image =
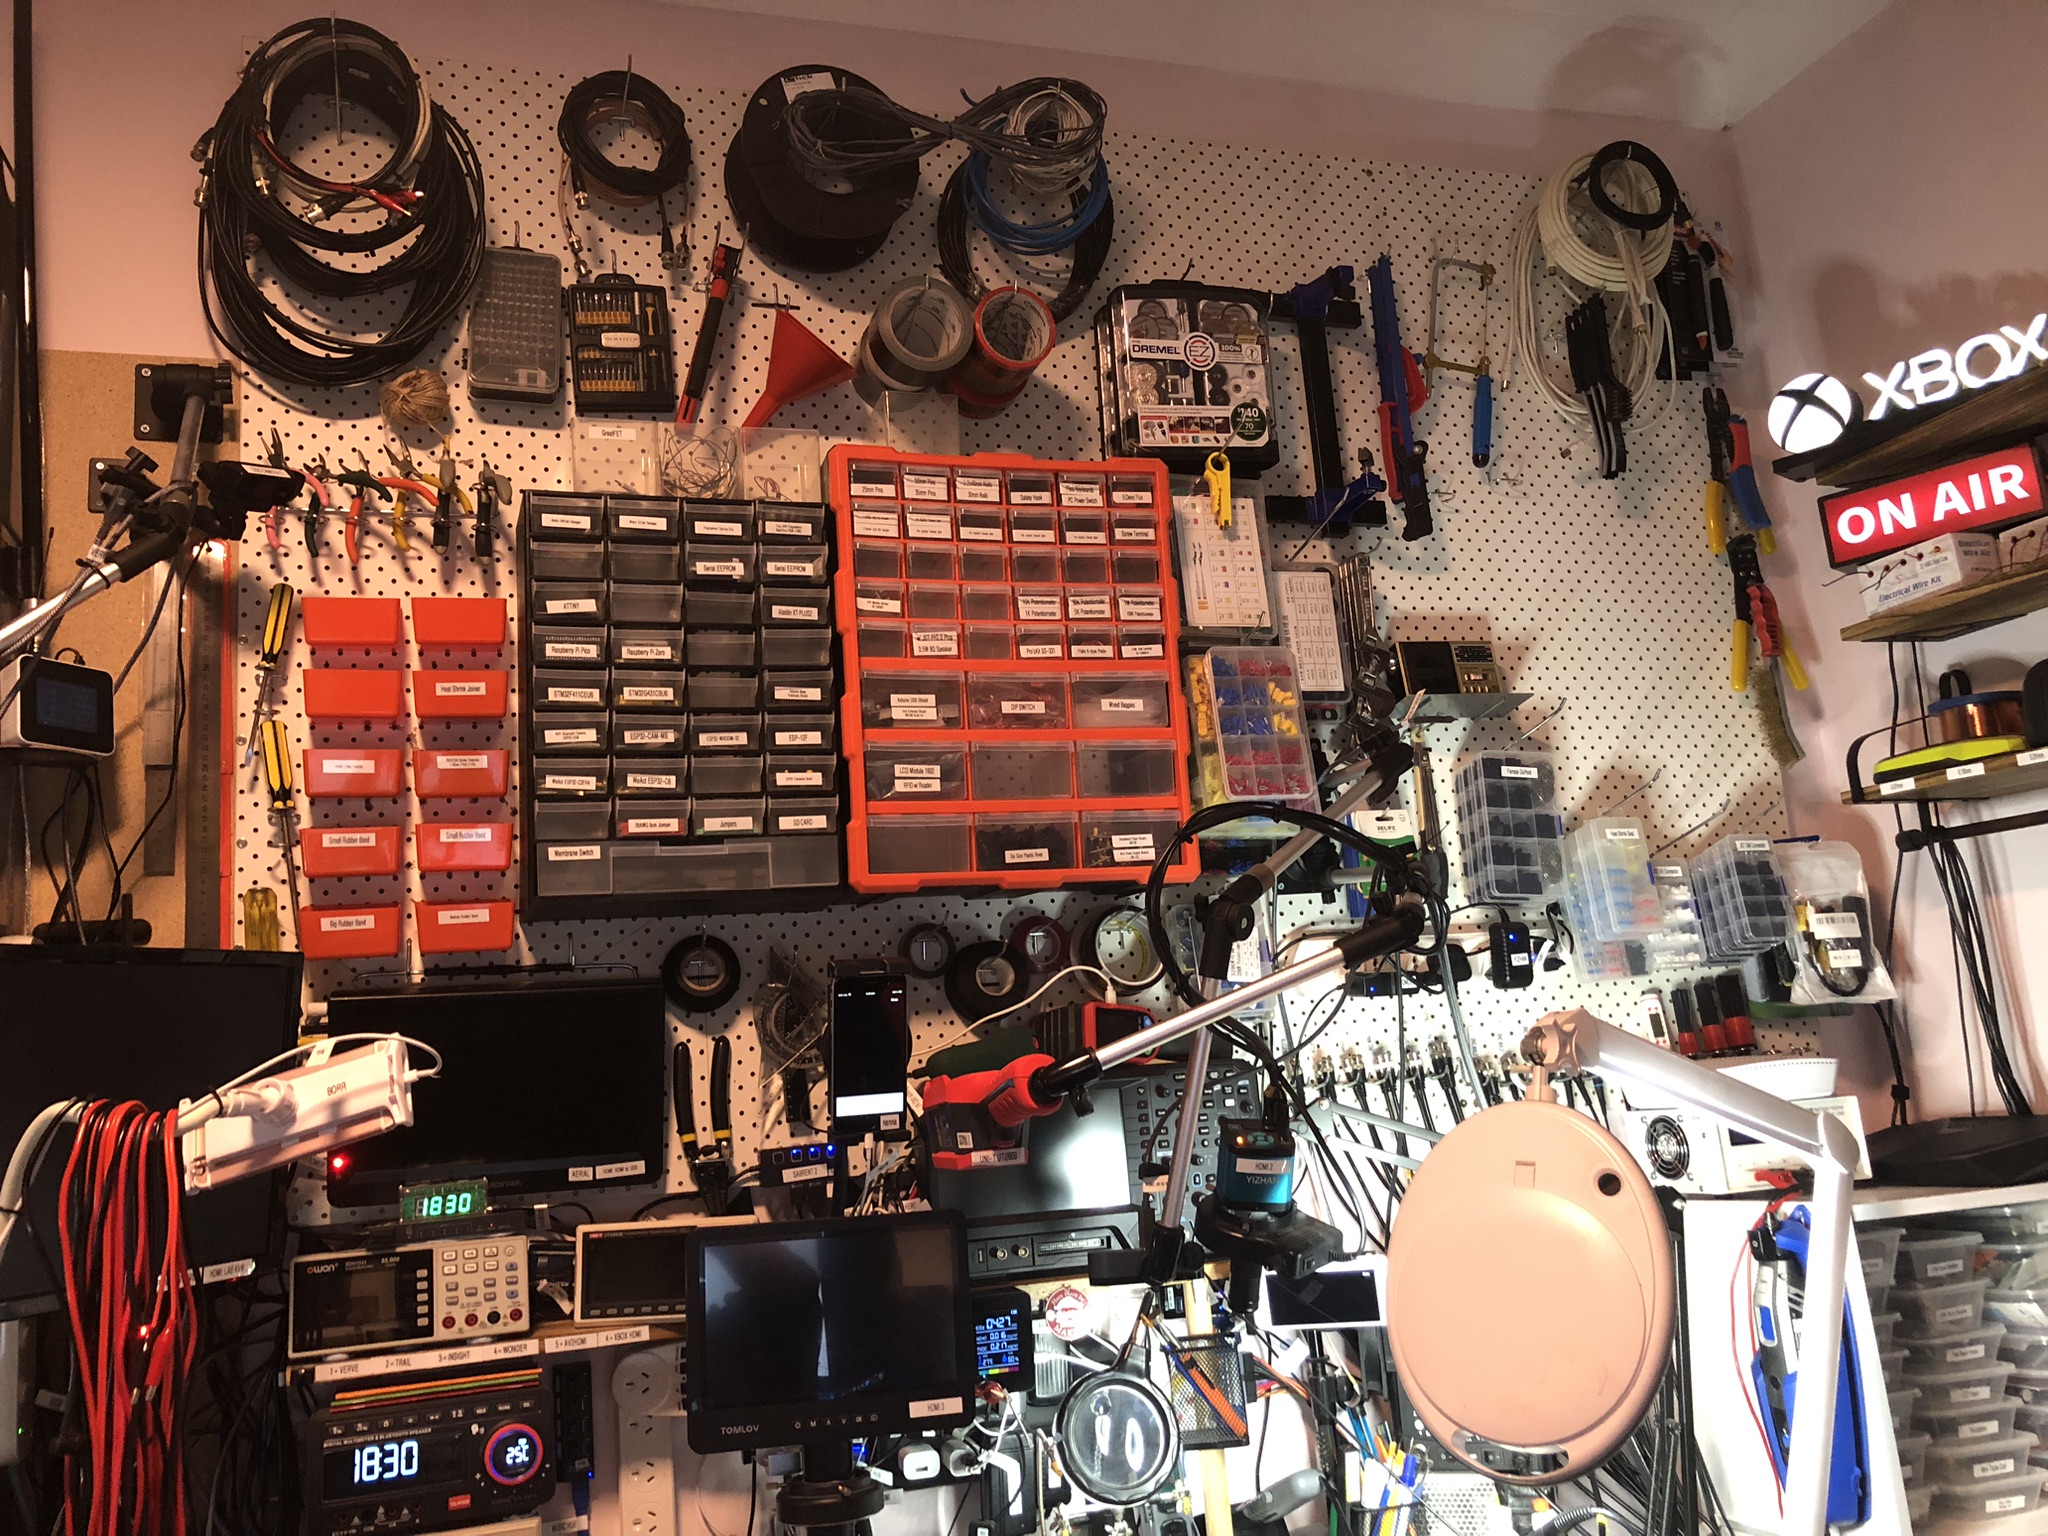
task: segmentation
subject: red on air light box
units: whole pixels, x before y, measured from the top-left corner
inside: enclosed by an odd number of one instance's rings
[[[2040,464],[2033,446],[2024,444],[1904,478],[1819,498],[1830,564],[1838,568],[1858,567],[1884,554],[1955,532],[1990,532],[2040,513],[2044,507]]]

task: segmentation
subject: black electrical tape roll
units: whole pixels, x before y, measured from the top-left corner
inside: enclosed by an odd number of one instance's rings
[[[789,68],[766,80],[753,94],[726,157],[725,180],[728,199],[751,245],[783,264],[811,272],[835,272],[854,267],[878,251],[914,198],[919,175],[916,161],[855,174],[833,187],[808,178],[791,159],[786,116],[789,102],[809,88],[878,90],[862,77],[822,64]],[[885,145],[910,144],[911,135],[901,124],[849,104],[836,110],[819,128],[825,140]]]
[[[634,206],[651,202],[684,182],[691,164],[691,146],[681,108],[659,87],[642,75],[608,70],[581,81],[568,92],[558,124],[558,140],[586,189],[617,205]],[[657,142],[661,155],[653,168],[619,164],[608,157],[592,138],[592,130],[607,118],[623,114]]]
[[[945,975],[955,959],[956,946],[949,932],[941,925],[934,923],[922,923],[914,926],[906,932],[899,944],[899,953],[913,975],[926,980],[937,979]],[[938,954],[935,963],[920,964],[917,951],[927,947],[935,948]]]
[[[965,161],[941,193],[936,226],[936,238],[941,268],[948,281],[972,303],[978,303],[990,290],[974,271],[969,246],[970,227],[966,201]],[[1073,245],[1069,277],[1061,292],[1046,302],[1057,321],[1074,313],[1089,294],[1106,264],[1114,233],[1114,205],[1112,197]],[[1086,196],[1084,191],[1073,194],[1076,207]]]
[[[1618,140],[1605,145],[1593,155],[1586,174],[1586,186],[1589,199],[1597,210],[1618,224],[1642,232],[1654,231],[1673,218],[1677,209],[1679,194],[1675,181],[1665,163],[1649,148],[1635,141]],[[1624,162],[1637,163],[1650,173],[1659,197],[1657,209],[1647,213],[1627,209],[1615,201],[1604,185],[1604,174],[1609,168]]]
[[[1009,952],[1037,980],[1067,966],[1070,954],[1070,940],[1066,927],[1044,914],[1031,913],[1024,916],[1011,931],[1007,941]]]
[[[959,948],[946,974],[944,989],[948,1002],[965,1022],[974,1023],[1016,1005],[1028,995],[1025,969],[1011,954],[1007,945],[999,940],[986,940]]]
[[[723,1007],[738,993],[742,969],[736,952],[725,941],[709,935],[700,934],[682,938],[668,950],[661,964],[661,979],[667,1000],[684,1013],[711,1013]]]

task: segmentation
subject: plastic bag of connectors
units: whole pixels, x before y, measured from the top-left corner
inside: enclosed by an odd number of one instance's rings
[[[1789,999],[1794,1004],[1873,1003],[1894,1000],[1898,995],[1878,948],[1878,938],[1860,855],[1851,844],[1834,841],[1780,843],[1775,852],[1793,909],[1792,933],[1786,942],[1796,966]]]

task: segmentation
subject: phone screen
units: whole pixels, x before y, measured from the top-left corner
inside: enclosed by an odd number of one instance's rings
[[[836,1126],[905,1114],[906,1083],[911,1045],[905,978],[891,973],[835,977],[830,1028],[830,1109]]]

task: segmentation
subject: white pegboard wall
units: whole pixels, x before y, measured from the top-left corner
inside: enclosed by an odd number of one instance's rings
[[[1429,442],[1436,535],[1411,546],[1387,531],[1359,530],[1336,551],[1371,551],[1379,605],[1395,638],[1490,640],[1514,689],[1536,695],[1515,722],[1433,727],[1429,734],[1453,869],[1458,862],[1449,781],[1463,751],[1511,744],[1526,725],[1559,755],[1559,800],[1574,820],[1594,815],[1662,772],[1626,806],[1660,843],[1727,806],[1719,820],[1674,853],[1734,830],[1780,831],[1779,780],[1747,701],[1725,683],[1731,606],[1727,570],[1707,553],[1698,514],[1707,460],[1695,388],[1681,388],[1674,413],[1630,423],[1628,475],[1603,483],[1591,449],[1508,371],[1505,270],[1485,303],[1461,280],[1439,309],[1442,350],[1462,358],[1482,336],[1498,374],[1492,467],[1470,464],[1470,381],[1444,372],[1418,426]],[[1514,225],[1538,188],[1531,178],[1386,165],[1110,133],[1107,147],[1116,203],[1116,235],[1101,283],[1018,402],[992,423],[963,422],[963,449],[1085,459],[1100,455],[1093,345],[1086,323],[1096,300],[1118,283],[1181,278],[1283,290],[1343,261],[1363,270],[1384,249],[1392,254],[1406,344],[1421,350],[1433,254],[1505,262]],[[958,943],[998,934],[1021,906],[1049,912],[1077,930],[1103,898],[1059,893],[1017,900],[940,897],[853,904],[802,914],[526,924],[516,957],[449,957],[448,969],[479,958],[627,965],[649,975],[677,937],[703,929],[732,943],[746,970],[739,999],[676,1035],[733,1032],[735,1129],[741,1167],[751,1164],[764,1127],[751,1004],[773,945],[821,976],[831,958],[891,953],[913,922],[943,920]],[[942,150],[925,163],[918,200],[874,259],[847,274],[785,273],[751,250],[726,319],[703,418],[736,425],[765,378],[773,312],[744,301],[782,299],[829,344],[851,357],[873,302],[899,279],[933,270],[935,201],[959,154]],[[410,557],[392,548],[383,516],[366,520],[361,566],[345,561],[339,516],[328,517],[318,559],[309,559],[294,515],[276,552],[257,533],[240,551],[235,717],[243,730],[255,700],[254,642],[274,580],[310,593],[517,595],[509,526],[494,566],[471,560],[465,527],[449,560],[428,549],[421,517]],[[557,211],[556,116],[572,77],[429,61],[421,66],[432,94],[469,130],[486,172],[491,244],[521,243],[568,259]],[[453,384],[453,447],[468,485],[485,459],[521,489],[571,486],[571,407],[472,402],[460,382],[460,322],[419,363],[440,368]],[[291,462],[388,469],[374,389],[310,391],[245,379],[242,452],[255,459],[275,426]],[[694,144],[688,233],[694,279],[721,226],[731,235],[721,170],[745,97],[672,84]],[[1541,1012],[1581,1003],[1614,1020],[1634,1018],[1639,983],[1579,984],[1565,970],[1518,994],[1468,985],[1464,1005],[1480,1050],[1509,1048]],[[662,284],[653,214],[594,204],[578,218],[595,267]],[[1379,441],[1370,328],[1331,336],[1346,464]],[[1257,484],[1268,493],[1310,490],[1305,422],[1292,330],[1276,325],[1276,428],[1283,460]],[[239,764],[233,889],[283,883],[257,770]],[[773,423],[844,437],[869,433],[868,412],[845,386],[785,409]],[[412,899],[424,888],[409,860],[400,880],[320,882],[318,902]],[[421,822],[421,806],[408,800],[394,813],[389,802],[301,802],[311,821]],[[959,1029],[935,983],[912,983],[919,1054]],[[513,745],[512,720],[499,725],[414,724],[427,745]],[[1359,1003],[1326,1040],[1392,1040],[1392,1006]],[[430,878],[429,898],[513,895],[517,875]],[[308,991],[318,997],[401,961],[310,965]],[[295,670],[310,658],[298,642],[276,702],[296,744],[308,741]],[[681,364],[701,316],[701,297],[682,283],[669,287]],[[1425,1044],[1447,1026],[1441,1003],[1418,999],[1409,1006],[1409,1039]],[[395,728],[316,733],[319,744],[402,745]],[[508,802],[430,805],[427,818],[512,815]],[[1280,926],[1334,917],[1340,909],[1289,899]],[[978,235],[974,258],[986,277],[998,267]],[[415,437],[413,455],[430,469],[437,446]],[[1301,541],[1282,526],[1273,543],[1285,555]],[[1807,1044],[1804,1034],[1771,1032],[1774,1044]],[[1047,292],[1063,279],[1058,262],[1037,285]],[[390,665],[360,655],[323,664]]]

